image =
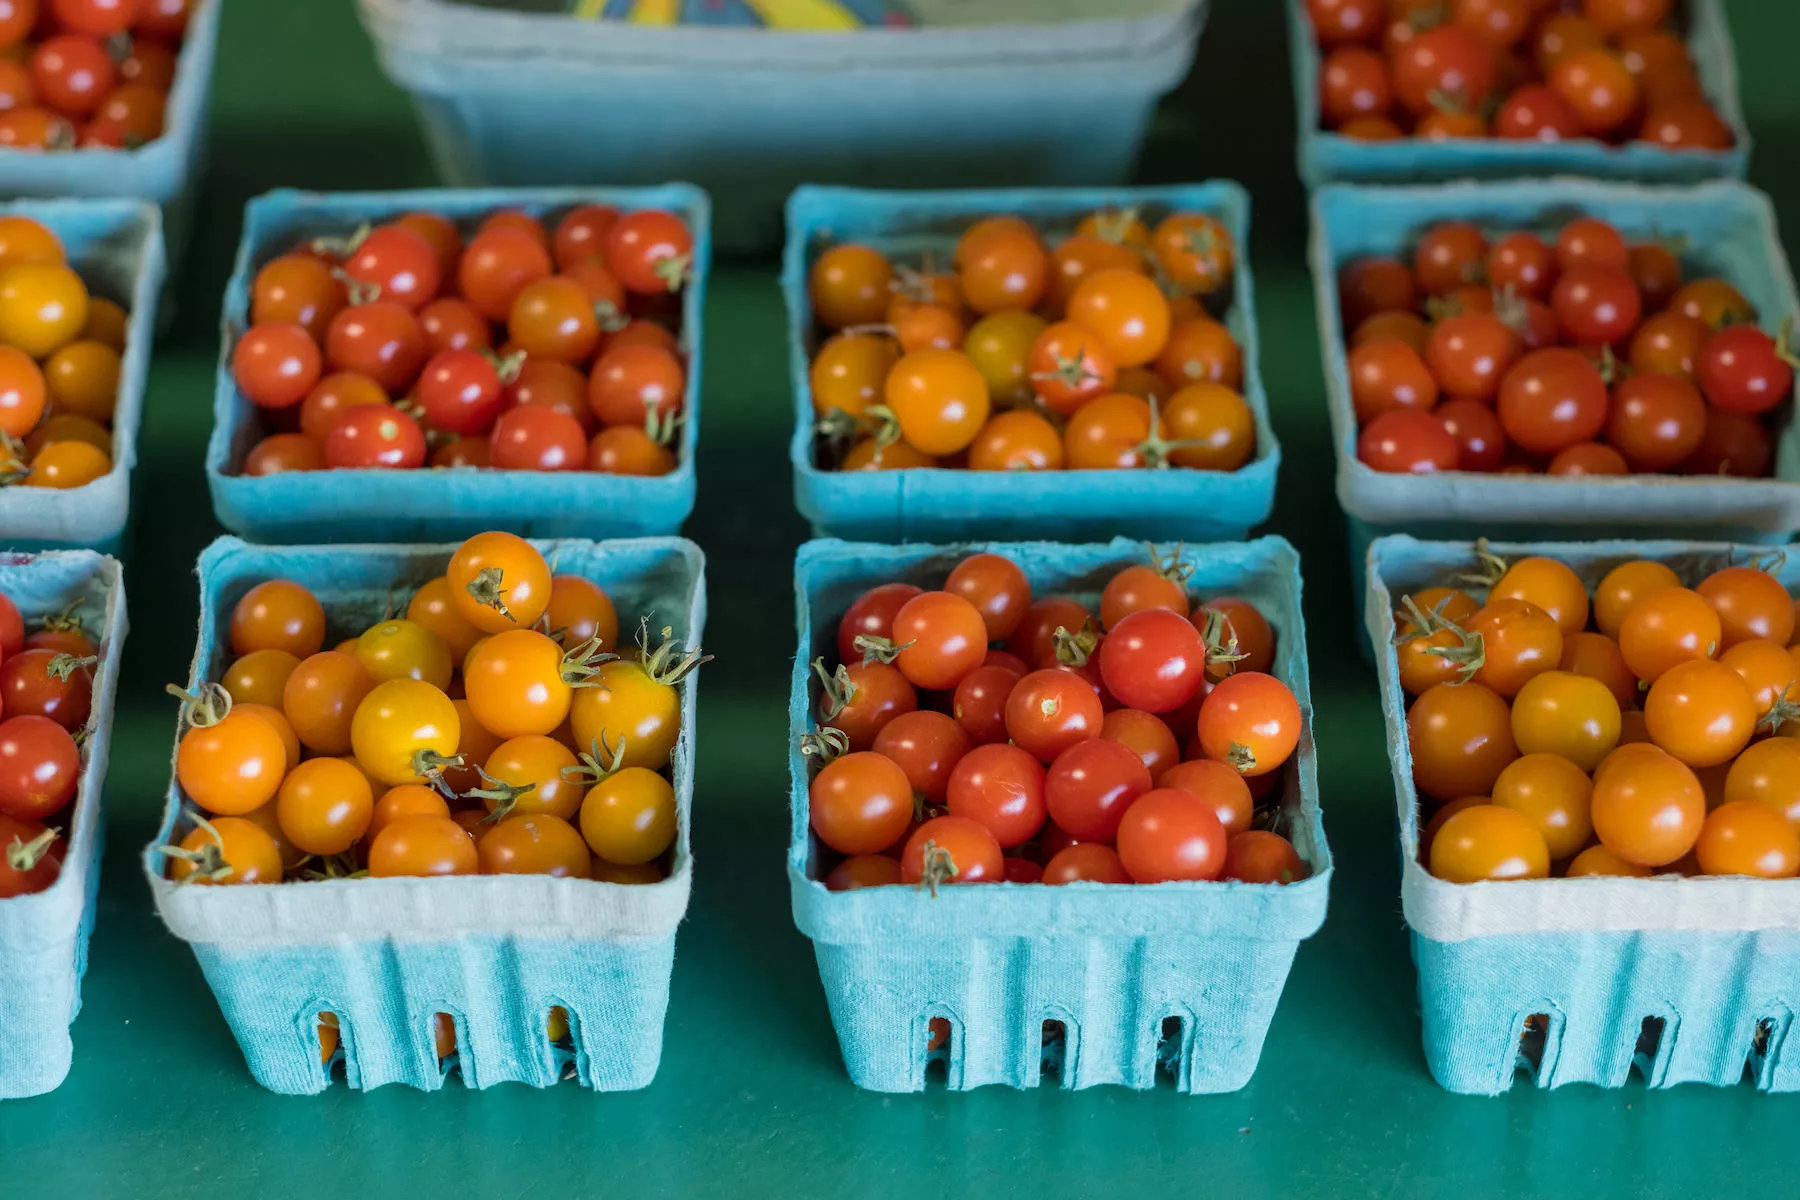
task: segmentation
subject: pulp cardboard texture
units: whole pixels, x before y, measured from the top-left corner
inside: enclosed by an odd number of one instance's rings
[[[38,555],[0,554],[0,591],[17,605],[27,621],[73,607],[99,647],[81,776],[73,804],[48,822],[64,831],[62,868],[56,881],[43,892],[0,900],[0,1099],[38,1095],[58,1087],[69,1071],[72,1055],[70,1028],[80,1008],[80,990],[95,913],[103,835],[101,809],[120,660],[127,625],[121,566],[116,560],[83,549]]]
[[[1723,181],[1683,189],[1560,180],[1409,188],[1326,187],[1313,195],[1311,256],[1330,417],[1337,448],[1337,493],[1348,519],[1354,570],[1361,571],[1369,539],[1390,532],[1444,540],[1679,536],[1708,541],[1783,542],[1800,526],[1800,433],[1783,407],[1771,432],[1775,453],[1772,479],[1669,475],[1571,478],[1454,472],[1417,476],[1376,472],[1355,457],[1357,433],[1336,284],[1338,270],[1360,256],[1399,253],[1408,257],[1419,234],[1442,220],[1468,220],[1493,233],[1525,228],[1552,233],[1574,215],[1595,215],[1615,223],[1628,239],[1679,238],[1685,278],[1719,274],[1739,288],[1772,334],[1800,304],[1767,195],[1745,185]]]
[[[318,1013],[338,1015],[346,1080],[360,1089],[395,1082],[435,1090],[454,1064],[468,1087],[513,1080],[546,1087],[573,1072],[583,1085],[602,1091],[642,1087],[654,1077],[660,1057],[676,926],[686,910],[693,871],[689,845],[697,681],[691,675],[681,687],[682,732],[671,761],[679,825],[670,875],[659,883],[634,886],[532,875],[353,879],[226,887],[176,885],[161,849],[190,828],[178,787],[171,782],[161,829],[143,859],[158,911],[175,935],[190,943],[257,1081],[277,1093],[314,1093],[330,1085],[331,1068],[319,1062]],[[200,557],[201,629],[189,687],[218,678],[230,661],[227,627],[232,606],[255,584],[272,578],[299,581],[320,597],[328,613],[328,645],[378,619],[395,594],[441,574],[454,546],[255,547],[228,536],[215,541]],[[678,539],[536,542],[556,571],[588,578],[605,588],[618,608],[626,638],[641,615],[691,645],[700,641],[705,619],[704,558],[694,544]],[[441,1011],[456,1022],[458,1054],[440,1064],[433,1050],[432,1020]],[[574,1053],[554,1048],[544,1032],[548,1011],[559,1004],[570,1014]]]
[[[78,545],[116,552],[123,542],[130,511],[130,487],[147,373],[156,326],[157,298],[166,272],[161,217],[156,206],[140,200],[102,198],[24,200],[0,204],[0,215],[20,214],[41,221],[59,237],[72,264],[92,294],[113,300],[129,310],[113,423],[112,471],[83,487],[65,490],[31,487],[9,487],[0,492],[0,544],[19,551]],[[5,151],[0,151],[0,179],[4,178]]]
[[[693,508],[696,490],[694,456],[700,419],[703,308],[711,248],[708,198],[690,185],[675,183],[646,188],[434,190],[322,194],[279,189],[254,199],[247,205],[244,230],[223,308],[212,434],[207,447],[206,470],[216,515],[225,527],[252,541],[279,543],[361,540],[400,543],[460,539],[493,528],[533,537],[674,535]],[[258,268],[308,236],[348,237],[363,222],[381,222],[419,208],[439,213],[456,222],[466,237],[486,214],[510,207],[552,218],[589,203],[610,204],[625,211],[664,207],[686,220],[694,240],[692,276],[682,295],[683,348],[687,372],[677,469],[663,477],[631,477],[587,471],[535,472],[471,468],[406,470],[344,469],[253,477],[240,474],[244,457],[265,433],[254,407],[237,389],[231,373],[231,352],[248,324],[251,287]]]
[[[792,814],[788,867],[795,923],[812,940],[847,1071],[857,1086],[891,1093],[922,1090],[929,1061],[943,1057],[948,1087],[1037,1086],[1050,1062],[1068,1089],[1107,1083],[1150,1088],[1162,1069],[1186,1093],[1235,1091],[1251,1077],[1297,946],[1323,923],[1332,866],[1319,811],[1297,552],[1283,539],[1270,537],[1244,544],[1188,546],[1184,557],[1196,566],[1189,592],[1197,598],[1233,594],[1252,600],[1278,632],[1275,673],[1292,688],[1308,720],[1295,754],[1283,770],[1281,827],[1313,870],[1308,880],[1286,886],[1217,882],[1146,885],[949,885],[936,894],[901,885],[832,893],[820,882],[831,858],[811,835],[808,812],[809,767],[797,749],[800,735],[814,727],[810,661],[820,654],[833,662],[836,624],[855,597],[872,585],[900,580],[934,588],[966,554],[988,551],[1008,556],[1025,570],[1035,595],[1068,594],[1093,605],[1106,580],[1121,567],[1146,559],[1143,544],[1122,539],[1085,546],[1047,543],[882,546],[825,540],[804,544],[795,563],[799,642],[790,695]],[[941,1051],[927,1050],[932,1018],[948,1019],[952,1035]],[[1060,1058],[1044,1040],[1045,1024],[1062,1023]]]
[[[641,183],[687,177],[707,188],[718,201],[719,245],[744,252],[779,244],[781,204],[791,189],[808,181],[896,187],[1117,183],[1129,178],[1155,102],[1186,75],[1209,4],[1195,0],[1148,15],[1042,24],[875,29],[827,33],[696,26],[653,27],[477,9],[441,0],[360,0],[359,9],[388,75],[413,96],[441,175],[459,185]]]
[[[161,207],[162,225],[171,259],[178,259],[187,242],[203,163],[217,33],[223,0],[195,0],[177,61],[174,83],[168,95],[163,135],[135,149],[78,148],[52,153],[0,148],[0,194],[10,197],[72,198],[77,197],[107,197],[150,200]]]
[[[1156,539],[1237,540],[1271,513],[1281,452],[1269,419],[1260,369],[1252,271],[1248,262],[1250,199],[1234,181],[1217,182],[1138,188],[917,192],[885,192],[803,186],[790,198],[782,280],[789,316],[789,352],[795,423],[790,449],[797,506],[821,535],[877,541],[950,540],[977,533],[1000,538],[1108,539],[1121,529]],[[926,252],[947,263],[959,234],[977,219],[997,213],[1017,214],[1039,226],[1052,241],[1097,208],[1137,207],[1151,223],[1172,211],[1205,211],[1221,220],[1235,239],[1237,258],[1229,309],[1222,318],[1243,351],[1243,393],[1255,416],[1257,446],[1254,458],[1235,473],[1185,469],[992,472],[934,468],[860,472],[825,470],[816,465],[809,363],[816,345],[807,281],[810,263],[827,245],[856,241],[914,259]]]
[[[1526,1018],[1542,1013],[1548,1024],[1534,1076],[1542,1087],[1580,1081],[1621,1087],[1635,1065],[1651,1087],[1693,1082],[1735,1085],[1747,1072],[1764,1091],[1800,1091],[1800,1044],[1785,1040],[1794,1012],[1800,1011],[1800,880],[1587,877],[1459,885],[1436,879],[1419,863],[1421,821],[1395,650],[1394,607],[1403,596],[1473,568],[1474,545],[1393,537],[1376,539],[1369,552],[1365,624],[1376,651],[1399,818],[1403,905],[1418,970],[1425,1052],[1434,1077],[1451,1091],[1498,1095],[1513,1085]],[[1591,588],[1612,566],[1637,557],[1664,561],[1695,581],[1729,561],[1743,564],[1766,549],[1713,543],[1617,540],[1586,543],[1493,544],[1502,558],[1543,554],[1570,564]],[[1774,572],[1791,591],[1800,585],[1800,561],[1783,560]]]
[[[1490,138],[1435,141],[1410,137],[1384,142],[1359,141],[1321,128],[1319,79],[1323,60],[1302,0],[1287,0],[1289,44],[1297,126],[1296,152],[1299,174],[1310,189],[1334,182],[1397,183],[1567,175],[1603,179],[1679,183],[1745,176],[1752,143],[1739,103],[1736,62],[1722,0],[1688,0],[1679,6],[1686,18],[1686,41],[1704,92],[1735,136],[1734,146],[1725,150],[1672,150],[1633,140],[1615,146],[1591,138],[1550,142]]]

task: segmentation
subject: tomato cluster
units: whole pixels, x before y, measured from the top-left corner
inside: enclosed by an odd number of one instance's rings
[[[1490,138],[1546,142],[1586,137],[1616,143],[1634,139],[1672,150],[1731,148],[1734,136],[1704,94],[1693,63],[1673,21],[1674,0],[1306,0],[1312,29],[1326,51],[1320,72],[1320,120],[1342,135],[1361,140]]]
[[[652,647],[646,622],[635,649],[616,654],[619,615],[605,590],[578,576],[556,575],[533,545],[510,534],[489,532],[463,542],[440,575],[414,591],[401,617],[384,617],[326,650],[327,617],[319,600],[299,583],[276,579],[256,585],[235,606],[229,623],[233,661],[218,682],[188,699],[175,769],[183,794],[202,814],[170,854],[171,878],[201,883],[268,883],[290,878],[536,873],[631,884],[661,880],[677,830],[677,803],[666,773],[680,730],[680,681],[704,659],[668,639]]]
[[[1406,597],[1397,616],[1399,679],[1411,701],[1407,721],[1416,789],[1438,805],[1422,833],[1421,846],[1431,873],[1454,882],[1568,876],[1737,875],[1782,878],[1800,873],[1800,712],[1800,644],[1795,644],[1796,605],[1782,584],[1758,565],[1727,565],[1703,575],[1690,589],[1671,566],[1652,560],[1621,561],[1589,588],[1570,566],[1548,557],[1527,557],[1508,564],[1482,550],[1482,580],[1492,580],[1483,603],[1459,587],[1435,587]]]
[[[838,623],[836,672],[818,658],[820,730],[805,737],[802,748],[822,763],[809,788],[809,816],[818,840],[843,857],[824,879],[833,891],[889,884],[1135,882],[1226,879],[1283,884],[1306,877],[1308,866],[1285,837],[1271,830],[1276,807],[1255,808],[1279,784],[1278,770],[1296,748],[1303,718],[1293,693],[1272,674],[1276,634],[1262,614],[1244,598],[1218,597],[1191,606],[1185,585],[1189,566],[1153,559],[1120,570],[1107,583],[1096,612],[1066,595],[1035,600],[1021,567],[1004,556],[983,552],[960,561],[937,592],[904,583],[883,584],[860,595]]]
[[[179,50],[189,19],[192,0],[0,0],[0,147],[36,151],[84,148],[135,149],[163,135],[168,94],[174,82]]]
[[[1719,277],[1686,278],[1672,249],[1656,241],[1632,244],[1606,220],[1579,216],[1550,235],[1517,229],[1494,237],[1466,220],[1440,223],[1420,236],[1409,263],[1388,255],[1357,258],[1341,269],[1337,287],[1349,344],[1350,397],[1360,426],[1357,458],[1379,472],[1424,473],[1450,470],[1578,476],[1640,473],[1765,476],[1774,458],[1766,422],[1791,394],[1794,358],[1784,341],[1757,328],[1755,310],[1737,289]]]
[[[62,864],[64,832],[50,824],[73,801],[84,765],[78,738],[89,722],[97,648],[72,611],[42,617],[30,634],[14,600],[0,593],[0,782],[0,899],[43,891],[56,881]]]
[[[267,435],[248,452],[241,471],[252,476],[325,468],[485,467],[542,471],[584,470],[656,477],[673,472],[688,375],[678,340],[682,290],[692,270],[693,236],[679,215],[655,208],[624,213],[605,205],[584,205],[564,213],[552,228],[519,209],[492,212],[468,235],[439,213],[411,212],[343,239],[312,238],[260,267],[252,284],[249,327],[231,350],[232,378],[260,415]]]
[[[812,360],[810,386],[823,461],[847,471],[940,467],[988,471],[1175,467],[1235,471],[1252,459],[1256,446],[1254,414],[1242,395],[1242,351],[1225,325],[1213,315],[1231,302],[1236,250],[1231,233],[1217,218],[1201,212],[1172,212],[1149,225],[1133,208],[1093,212],[1051,247],[1037,228],[1018,216],[987,217],[967,228],[956,243],[949,272],[896,263],[879,249],[858,243],[834,244],[814,259],[807,279],[813,314],[825,335]]]
[[[81,276],[69,265],[65,249],[56,234],[34,218],[0,214],[0,483],[61,489],[78,488],[112,471],[112,423],[118,392],[127,325],[127,312],[113,301],[91,295]]]

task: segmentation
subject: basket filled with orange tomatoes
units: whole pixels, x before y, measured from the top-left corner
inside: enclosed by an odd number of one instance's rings
[[[58,1087],[72,1065],[71,1025],[81,1005],[80,986],[96,909],[103,826],[101,806],[126,618],[120,563],[90,550],[0,555],[0,811],[0,1027],[5,1033],[5,1049],[0,1054],[0,1099],[37,1095]]]
[[[1391,183],[1564,174],[1646,182],[1688,182],[1745,176],[1751,143],[1737,97],[1735,56],[1720,0],[1287,0],[1301,176],[1310,187],[1330,182]]]
[[[1323,922],[1331,867],[1318,803],[1297,553],[1282,538],[1226,545],[1004,543],[890,546],[822,540],[803,545],[796,563],[800,642],[790,696],[792,819],[788,866],[795,922],[812,941],[848,1075],[860,1087],[889,1092],[921,1091],[934,1076],[954,1090],[986,1085],[1150,1088],[1163,1079],[1187,1094],[1232,1091],[1249,1081],[1299,943]]]
[[[174,772],[160,829],[143,859],[161,917],[194,951],[257,1081],[277,1093],[318,1093],[340,1079],[363,1090],[395,1081],[435,1090],[454,1072],[470,1088],[511,1081],[546,1087],[569,1078],[597,1091],[644,1087],[658,1070],[676,927],[687,907],[698,644],[705,613],[702,554],[682,539],[537,542],[490,530],[453,546],[260,548],[225,537],[201,555],[201,637],[182,699]]]
[[[0,208],[0,543],[16,550],[78,545],[116,551],[125,537],[130,511],[130,488],[164,259],[159,213],[151,204],[125,199],[20,201]]]
[[[172,256],[186,243],[203,153],[221,0],[11,0],[0,13],[0,97],[0,191],[9,196],[140,198],[161,206]]]
[[[1337,494],[1347,515],[1356,570],[1372,537],[1390,532],[1447,540],[1674,536],[1700,540],[1782,543],[1800,523],[1800,433],[1793,425],[1792,316],[1800,307],[1768,197],[1733,181],[1663,189],[1558,179],[1553,182],[1382,189],[1334,186],[1314,194],[1312,260],[1330,413],[1337,447]]]
[[[1695,542],[1456,543],[1378,538],[1369,555],[1366,625],[1377,655],[1399,813],[1403,903],[1419,977],[1425,1056],[1435,1078],[1452,1092],[1501,1094],[1523,1073],[1541,1087],[1583,1082],[1618,1088],[1635,1072],[1652,1088],[1693,1081],[1779,1092],[1800,1090],[1800,1067],[1786,1042],[1800,991],[1800,660],[1794,622],[1800,565],[1771,548]]]
[[[228,286],[207,471],[216,513],[227,529],[263,542],[440,541],[494,528],[534,537],[668,535],[678,530],[695,503],[702,307],[710,251],[707,197],[689,185],[650,188],[313,194],[278,190],[250,202],[235,272]]]
[[[796,424],[790,449],[798,508],[822,534],[868,540],[954,540],[975,532],[1000,537],[1106,540],[1124,529],[1145,537],[1226,540],[1247,536],[1272,510],[1279,456],[1260,375],[1248,243],[1250,199],[1236,183],[1211,183],[1132,189],[894,192],[804,187],[790,199],[783,277]]]

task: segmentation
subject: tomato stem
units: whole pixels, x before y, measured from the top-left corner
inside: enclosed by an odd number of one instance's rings
[[[833,721],[854,699],[857,690],[849,675],[847,666],[841,663],[833,673],[827,674],[822,656],[815,659],[812,665],[821,682],[820,718],[825,722]]]
[[[322,236],[311,239],[308,243],[309,249],[314,253],[324,257],[341,260],[355,252],[374,230],[371,222],[363,222],[347,237]]]
[[[1185,542],[1177,542],[1173,550],[1166,556],[1162,555],[1154,543],[1144,542],[1152,566],[1160,575],[1174,583],[1185,586],[1197,567],[1184,559]]]
[[[1134,206],[1099,209],[1093,216],[1095,235],[1105,241],[1121,245],[1125,244],[1132,228],[1139,220],[1139,210]]]
[[[204,831],[212,841],[195,850],[178,845],[166,845],[159,848],[166,856],[192,863],[193,869],[189,875],[177,881],[177,885],[196,883],[203,879],[216,883],[224,882],[235,873],[235,868],[224,859],[222,837],[216,828],[200,813],[191,810],[189,815],[197,828]]]
[[[1247,774],[1255,769],[1257,761],[1252,748],[1242,743],[1234,742],[1229,745],[1227,753],[1227,763],[1242,774]]]
[[[60,835],[56,829],[47,829],[29,842],[24,841],[16,835],[6,849],[6,860],[9,867],[18,872],[29,871],[37,866]]]
[[[62,681],[67,681],[77,669],[95,667],[99,661],[97,656],[78,657],[65,653],[55,654],[47,665],[46,672],[50,677]]]
[[[1100,639],[1098,631],[1090,617],[1078,631],[1072,633],[1064,626],[1058,626],[1052,636],[1054,655],[1059,664],[1071,667],[1085,667],[1097,649]]]
[[[1454,577],[1457,582],[1471,584],[1477,587],[1490,589],[1500,581],[1510,567],[1505,559],[1493,553],[1486,538],[1477,538],[1475,545],[1477,568],[1474,572],[1460,574]]]
[[[1224,668],[1219,674],[1220,679],[1235,673],[1236,665],[1250,656],[1241,651],[1234,624],[1225,611],[1203,607],[1202,611],[1206,613],[1202,633],[1205,650],[1205,663],[1207,667],[1220,666]]]
[[[674,639],[672,626],[663,626],[660,631],[662,641],[654,650],[650,649],[648,616],[640,619],[638,643],[642,656],[642,669],[652,682],[666,686],[674,686],[704,663],[712,661],[714,656],[704,653],[699,646],[684,648]]]
[[[49,632],[72,632],[85,634],[85,627],[76,613],[81,602],[75,601],[57,613],[46,616],[33,623],[40,629]]]
[[[479,604],[493,609],[517,624],[516,619],[504,603],[504,574],[501,567],[485,567],[466,585],[466,591]]]
[[[413,754],[411,762],[412,772],[449,798],[455,799],[459,796],[444,778],[444,772],[449,769],[470,766],[461,755],[445,756],[429,748],[421,748]]]
[[[561,768],[561,778],[586,785],[595,784],[618,772],[623,765],[627,742],[626,738],[621,737],[616,747],[609,750],[603,735],[591,741],[589,751],[578,752],[578,765]]]
[[[897,644],[889,638],[866,634],[858,634],[853,642],[854,648],[863,653],[863,664],[878,662],[891,665],[901,652],[914,644],[910,641],[903,644]]]
[[[803,758],[818,767],[823,767],[850,751],[849,737],[841,730],[828,725],[816,730],[801,734],[799,748]]]
[[[190,727],[203,728],[215,725],[229,715],[233,704],[231,695],[219,683],[201,683],[196,691],[189,692],[174,684],[166,685],[165,691],[183,701],[181,717]]]
[[[657,259],[652,268],[656,277],[664,283],[670,293],[678,292],[691,279],[691,254],[680,254]]]
[[[619,660],[619,655],[604,650],[603,639],[597,634],[566,653],[559,667],[559,676],[564,683],[572,687],[606,687],[601,675],[604,664]]]
[[[934,840],[928,838],[923,848],[923,865],[920,885],[928,889],[935,900],[939,884],[952,882],[959,872],[953,857],[947,848],[939,846]]]
[[[480,825],[497,824],[511,814],[519,798],[535,790],[539,784],[533,782],[522,785],[513,785],[500,780],[490,774],[478,764],[476,770],[483,785],[464,794],[466,799],[493,800],[495,804],[491,811],[481,819]]]

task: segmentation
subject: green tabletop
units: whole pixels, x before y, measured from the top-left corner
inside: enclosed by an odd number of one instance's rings
[[[132,622],[114,731],[104,878],[71,1075],[53,1095],[0,1104],[0,1195],[316,1194],[941,1196],[976,1187],[990,1195],[1386,1196],[1791,1194],[1800,1098],[1701,1087],[1537,1090],[1524,1083],[1502,1100],[1452,1097],[1429,1080],[1419,1046],[1414,979],[1399,909],[1391,782],[1373,676],[1358,656],[1359,599],[1349,591],[1304,254],[1304,194],[1294,175],[1285,32],[1277,0],[1216,0],[1192,77],[1159,114],[1144,172],[1157,180],[1235,177],[1251,188],[1264,372],[1286,461],[1274,526],[1305,555],[1321,792],[1338,866],[1327,925],[1302,947],[1253,1083],[1237,1094],[1203,1097],[1112,1088],[881,1096],[855,1090],[844,1076],[809,945],[792,927],[782,860],[787,826],[785,693],[792,638],[789,556],[805,532],[791,505],[784,319],[772,260],[718,263],[710,292],[699,508],[687,531],[710,554],[711,616],[700,714],[693,905],[679,938],[661,1073],[643,1092],[599,1095],[575,1087],[352,1091],[340,1084],[318,1098],[277,1097],[254,1084],[192,956],[155,918],[137,855],[158,824],[176,712],[162,685],[186,676],[195,619],[194,556],[217,531],[201,470],[217,348],[216,314],[246,198],[276,185],[361,189],[429,184],[429,166],[407,100],[382,77],[348,0],[230,0],[220,40],[207,176],[194,249],[178,270],[179,320],[157,354],[138,455],[138,523],[127,572]],[[1800,231],[1800,94],[1790,64],[1800,37],[1800,7],[1791,0],[1732,0],[1744,103],[1756,140],[1752,176]]]

